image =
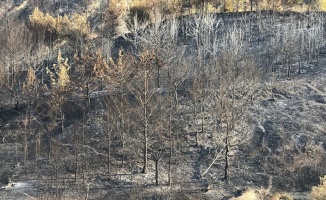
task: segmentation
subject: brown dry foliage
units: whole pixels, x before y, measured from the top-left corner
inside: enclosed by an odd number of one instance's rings
[[[248,190],[244,193],[244,194],[239,197],[235,198],[231,198],[231,200],[259,200],[258,196],[255,190],[250,189]]]
[[[23,84],[24,92],[25,90],[28,94],[35,86],[36,88],[37,80],[35,75],[35,71],[30,67],[29,67],[27,72],[27,76],[25,82]]]
[[[33,12],[29,17],[29,19],[31,23],[32,26],[38,28],[38,30],[42,32],[47,31],[52,32],[56,31],[57,28],[55,27],[57,26],[56,19],[50,15],[48,14],[46,14],[41,11],[40,11],[38,7],[36,7]]]
[[[320,184],[317,186],[313,186],[311,194],[311,199],[314,200],[325,200],[326,198],[326,174],[324,177],[320,177]]]
[[[69,18],[66,16],[59,16],[55,18],[47,13],[46,14],[41,11],[36,7],[33,12],[29,17],[32,26],[42,33],[46,31],[48,31],[52,33],[57,33],[61,36],[88,36],[90,32],[90,28],[86,17],[80,14],[73,14],[71,18]]]
[[[231,198],[231,200],[293,200],[293,197],[290,195],[286,193],[277,193],[272,195],[271,196],[267,190],[261,189],[259,190],[249,189],[242,195],[236,198]]]
[[[120,86],[133,77],[133,73],[137,69],[134,67],[136,62],[135,58],[131,55],[127,54],[126,56],[121,48],[119,51],[119,55],[118,59],[114,61],[111,57],[109,63],[109,68],[107,76],[107,81],[111,84],[116,86]]]
[[[278,193],[274,194],[271,198],[271,200],[293,200],[293,197],[290,195],[286,193]]]

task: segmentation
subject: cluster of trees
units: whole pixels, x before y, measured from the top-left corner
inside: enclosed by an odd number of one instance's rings
[[[59,43],[55,40],[66,40],[72,44],[71,47],[74,48],[74,51],[80,51],[81,47],[85,41],[85,40],[89,39],[92,35],[86,16],[79,14],[74,14],[70,17],[66,16],[68,15],[54,17],[47,13],[46,14],[41,11],[36,7],[33,12],[29,17],[30,25],[33,31],[34,38],[38,40],[45,41],[49,43],[50,48],[53,48],[54,43]]]
[[[91,32],[85,18],[79,15],[54,17],[35,9],[29,19],[30,25],[7,21],[1,39],[0,70],[1,106],[5,108],[12,105],[18,114],[15,141],[22,144],[23,159],[16,161],[25,164],[34,162],[41,157],[45,157],[52,168],[52,175],[58,179],[66,173],[74,173],[75,181],[86,178],[97,171],[110,177],[123,169],[133,171],[141,165],[139,172],[146,173],[153,169],[148,163],[155,163],[155,185],[159,185],[159,170],[165,170],[168,175],[167,183],[171,185],[173,181],[173,168],[177,167],[177,153],[182,143],[185,123],[195,124],[200,120],[200,125],[195,127],[195,146],[203,145],[202,135],[209,132],[216,151],[210,163],[203,164],[205,169],[200,175],[205,176],[216,162],[223,163],[223,179],[228,180],[230,175],[231,157],[240,145],[249,141],[251,134],[247,132],[239,132],[239,126],[244,119],[244,115],[253,104],[263,76],[270,75],[290,79],[294,73],[293,66],[301,73],[301,66],[306,57],[311,62],[318,59],[319,52],[323,38],[323,15],[316,15],[311,19],[293,20],[279,29],[275,29],[275,16],[248,15],[232,20],[220,18],[212,14],[200,14],[180,20],[176,18],[164,19],[158,12],[153,23],[143,28],[136,16],[130,25],[130,36],[124,38],[130,46],[129,50],[119,49],[117,57],[112,57],[113,43],[110,38],[93,39],[89,36]],[[182,120],[187,116],[191,116],[189,121]],[[190,105],[187,110],[182,109],[184,105]],[[11,136],[1,132],[3,138]],[[66,167],[71,166],[70,172]]]

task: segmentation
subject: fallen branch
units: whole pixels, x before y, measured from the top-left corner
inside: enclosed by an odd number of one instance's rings
[[[202,177],[205,176],[205,175],[213,165],[218,159],[218,157],[219,159],[221,155],[222,157],[221,153],[223,152],[223,147],[220,152],[216,153],[216,155],[212,162],[202,175]]]

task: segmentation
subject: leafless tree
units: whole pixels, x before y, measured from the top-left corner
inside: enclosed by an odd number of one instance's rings
[[[169,158],[168,180],[170,186],[172,182],[171,176],[172,172],[172,166],[173,149],[176,144],[176,141],[178,137],[178,130],[175,128],[176,132],[173,132],[175,124],[173,121],[177,115],[178,99],[178,91],[185,81],[190,75],[188,64],[185,61],[184,55],[185,49],[183,45],[180,45],[178,38],[180,27],[177,17],[167,18],[159,12],[156,12],[154,23],[142,29],[142,24],[135,18],[131,27],[132,32],[134,36],[133,40],[131,41],[136,48],[136,56],[140,52],[144,52],[148,51],[152,52],[159,57],[160,63],[154,66],[151,77],[155,82],[157,93],[163,93],[169,96],[164,102],[161,102],[158,108],[163,107],[168,103],[169,115],[164,115],[167,119],[159,118],[162,119],[154,123],[161,123],[162,121],[168,121],[169,137]]]
[[[153,116],[154,121],[155,119],[155,125],[151,127],[152,133],[150,137],[150,143],[151,157],[155,164],[155,183],[157,187],[159,184],[159,173],[161,166],[159,165],[160,161],[166,154],[171,146],[170,142],[170,138],[169,125],[168,114],[169,116],[169,110],[166,108],[169,108],[169,102],[167,101],[168,97],[166,94],[161,93],[157,93],[156,95],[155,93],[155,98],[156,102],[160,105],[157,109],[157,111]],[[171,153],[172,152],[169,152],[169,157]]]
[[[32,45],[31,35],[25,25],[19,22],[14,22],[7,19],[6,26],[3,34],[0,38],[1,46],[0,51],[1,55],[0,60],[4,68],[3,70],[7,76],[7,80],[2,83],[6,86],[7,90],[10,94],[10,98],[15,101],[15,109],[18,110],[21,98],[19,95],[19,91],[21,88],[22,82],[21,84],[20,78],[22,71],[26,70],[23,65],[27,65],[26,61],[30,57],[30,53]]]
[[[296,24],[295,23],[291,23],[291,24],[286,31],[284,31],[281,37],[282,39],[280,42],[282,46],[280,50],[281,60],[283,60],[283,63],[286,67],[286,75],[287,79],[291,79],[291,67],[294,62],[298,60],[299,54],[299,48],[298,44],[300,43],[300,38],[298,34],[298,32],[295,28]]]
[[[207,68],[209,64],[209,60],[217,54],[217,48],[218,36],[222,28],[223,28],[220,20],[219,20],[210,14],[202,14],[204,15],[195,16],[188,22],[187,27],[187,33],[193,41],[196,49],[193,53],[196,55],[195,60],[192,61],[194,65],[192,66],[193,80],[193,86],[191,91],[193,98],[194,107],[194,111],[195,121],[197,118],[197,116],[200,112],[201,124],[201,133],[204,134],[205,120],[207,117],[205,110],[208,94],[209,76]],[[196,145],[198,145],[198,140],[199,136],[196,128]],[[198,103],[201,111],[197,112]]]
[[[158,106],[155,102],[153,98],[154,90],[153,85],[154,81],[153,76],[154,71],[161,62],[159,58],[153,53],[148,51],[143,53],[138,64],[138,69],[132,81],[128,85],[130,92],[134,95],[135,101],[130,104],[136,120],[134,123],[138,130],[142,133],[141,137],[142,145],[143,153],[142,151],[143,164],[143,168],[142,173],[147,173],[149,141],[149,137],[152,132],[150,128],[152,124],[152,119],[153,115],[156,111]]]
[[[260,83],[259,78],[260,75],[255,64],[254,59],[249,57],[247,47],[242,30],[235,25],[225,32],[221,40],[221,51],[210,74],[215,74],[211,77],[212,87],[213,97],[211,106],[213,113],[214,125],[216,129],[213,133],[213,137],[217,147],[221,147],[219,152],[217,151],[212,163],[202,175],[204,176],[216,161],[222,160],[224,164],[224,180],[227,180],[229,176],[230,158],[231,154],[234,155],[234,151],[240,146],[238,145],[245,143],[251,137],[246,133],[238,133],[238,127],[243,121],[243,116],[250,106],[252,100],[252,96],[256,91],[257,87]]]

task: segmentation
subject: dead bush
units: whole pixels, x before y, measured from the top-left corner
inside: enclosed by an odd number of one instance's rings
[[[286,193],[278,193],[274,194],[271,198],[271,200],[293,200],[293,197],[290,195]]]
[[[314,200],[325,200],[326,198],[326,174],[325,176],[320,178],[320,184],[317,186],[313,186],[311,194],[311,199]]]

